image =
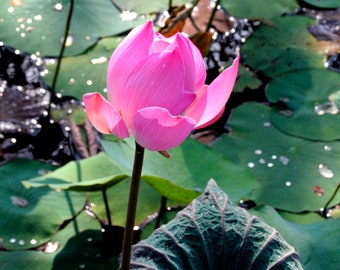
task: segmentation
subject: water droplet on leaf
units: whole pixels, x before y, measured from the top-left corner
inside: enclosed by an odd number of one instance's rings
[[[285,184],[288,188],[289,187],[293,184],[289,181],[286,181]]]
[[[68,47],[72,46],[74,42],[74,38],[73,37],[70,33],[69,35],[67,35],[66,39],[65,46]],[[61,43],[63,43],[64,39],[64,37],[61,38]]]
[[[288,165],[289,161],[289,158],[288,158],[284,156],[280,156],[279,159],[280,162],[284,165]]]
[[[339,111],[339,110],[336,105],[335,102],[329,101],[322,104],[316,105],[314,108],[315,113],[318,115],[330,114],[333,115],[337,114]]]
[[[124,21],[131,21],[137,18],[137,14],[136,12],[132,12],[128,10],[123,10],[120,15],[121,19]]]
[[[16,240],[15,238],[11,238],[10,240],[9,238],[9,242],[13,244],[14,242],[15,244]]]
[[[29,206],[29,204],[27,200],[23,198],[18,196],[13,195],[11,196],[10,197],[11,202],[12,200],[13,205],[17,206],[21,208],[25,208]]]
[[[59,242],[53,242],[55,243],[49,242],[48,242],[45,247],[44,249],[44,253],[53,253],[57,250],[59,246]]]
[[[261,155],[262,154],[262,150],[258,149],[257,148],[254,152],[255,155]]]
[[[42,19],[42,15],[37,15],[33,17],[35,21],[41,21]]]
[[[37,244],[37,240],[33,238],[33,239],[30,240],[30,244],[34,245]]]
[[[334,172],[325,165],[323,164],[319,164],[318,166],[318,170],[320,174],[324,177],[329,179],[334,177]]]
[[[254,168],[255,166],[256,165],[252,162],[248,162],[247,166],[250,168]]]
[[[286,117],[292,117],[293,113],[291,110],[285,109],[287,110],[280,110],[279,113],[280,114]]]
[[[21,240],[18,241],[18,244],[21,245],[25,245],[25,241],[21,239]]]
[[[325,151],[331,151],[332,150],[331,146],[327,145],[325,145],[324,148]]]
[[[106,62],[107,61],[107,57],[102,56],[102,57],[91,59],[91,64],[101,64]]]
[[[60,3],[55,3],[57,4],[53,5],[53,9],[54,11],[58,11],[58,12],[62,11],[63,7],[64,6]]]
[[[261,164],[265,164],[266,163],[265,159],[261,158],[261,160],[260,158],[258,162]]]

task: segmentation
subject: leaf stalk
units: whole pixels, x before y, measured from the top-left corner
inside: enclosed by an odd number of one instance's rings
[[[145,149],[136,142],[134,162],[131,181],[127,212],[124,236],[123,239],[123,246],[122,253],[121,270],[129,270],[130,268],[131,249],[133,240],[133,231],[134,227],[138,197],[142,170]]]

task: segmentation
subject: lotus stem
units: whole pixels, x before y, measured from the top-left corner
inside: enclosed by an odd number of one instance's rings
[[[219,8],[220,0],[216,0],[215,3],[214,9],[213,10],[209,19],[209,21],[207,25],[206,30],[205,32],[208,33],[211,27],[213,20],[218,9]]]
[[[106,212],[108,223],[108,224],[111,228],[112,225],[111,216],[109,207],[108,202],[106,191],[107,190],[102,190],[102,193],[105,206]]]
[[[129,270],[130,268],[131,249],[133,240],[133,235],[137,204],[139,191],[140,182],[142,170],[144,155],[144,151],[145,149],[136,142],[135,154],[130,189],[128,204],[126,221],[123,242],[122,257],[121,266],[120,270]]]
[[[52,97],[54,97],[55,93],[56,82],[57,82],[59,72],[62,60],[62,59],[66,45],[67,37],[69,32],[71,21],[72,16],[74,7],[74,0],[70,0],[70,7],[68,12],[66,24],[64,34],[62,45],[59,54],[57,64],[52,83],[51,90],[51,96],[48,109],[48,114],[50,117],[51,113],[51,109]]]

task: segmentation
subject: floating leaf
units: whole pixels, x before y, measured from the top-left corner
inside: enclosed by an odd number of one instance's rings
[[[206,184],[206,180],[213,176],[222,188],[229,191],[231,199],[237,201],[242,197],[249,196],[252,190],[257,184],[246,168],[242,168],[225,159],[222,155],[217,153],[206,146],[192,139],[188,139],[181,145],[169,151],[171,157],[168,159],[155,152],[146,151],[143,167],[142,176],[142,180],[146,182],[160,192],[164,196],[173,201],[184,203],[188,203],[202,192]],[[108,154],[116,165],[120,167],[126,174],[131,174],[133,158],[135,146],[133,139],[130,138],[123,141],[111,140],[103,140],[102,144]]]
[[[273,79],[269,84],[266,90],[266,97],[273,103],[275,103],[275,109],[271,111],[271,120],[276,127],[289,134],[308,139],[322,141],[331,141],[340,139],[340,125],[338,124],[340,120],[340,107],[337,101],[337,96],[340,89],[339,78],[339,73],[318,69],[307,69],[283,74],[279,77]],[[284,112],[286,111],[292,112],[287,116]]]
[[[340,145],[338,141],[326,143],[312,141],[290,136],[276,128],[270,121],[271,108],[263,105],[252,103],[245,103],[234,110],[228,123],[232,129],[231,134],[220,138],[213,146],[215,150],[221,152],[229,159],[237,163],[240,167],[249,168],[253,174],[259,181],[259,187],[254,190],[251,197],[255,202],[268,204],[276,208],[293,212],[301,212],[306,210],[319,211],[327,202],[332,195],[339,181],[340,169],[338,165],[338,157],[340,153]],[[318,196],[314,191],[314,185],[321,185],[324,191],[324,196]],[[334,206],[340,199],[339,193],[330,204]]]
[[[308,32],[308,25],[313,24],[313,19],[305,17],[289,16],[285,16],[276,18],[272,20],[273,25],[262,24],[247,40],[241,50],[241,53],[246,63],[255,71],[261,71],[269,77],[275,77],[285,72],[292,71],[314,67],[319,69],[323,64],[323,58],[314,47],[317,43],[316,39]]]
[[[55,1],[35,0],[24,0],[20,6],[12,6],[10,0],[2,4],[0,11],[0,23],[1,41],[8,45],[27,52],[34,53],[38,50],[42,56],[58,56],[63,39],[68,11],[70,7],[70,1],[66,0]],[[108,0],[99,1],[94,0],[86,1],[75,1],[75,3],[70,30],[64,55],[75,55],[83,52],[88,48],[94,45],[99,37],[115,35],[125,32],[137,25],[143,23],[146,19],[135,18],[134,20],[125,20],[121,16],[121,11]]]
[[[340,7],[340,4],[338,0],[304,0],[302,1],[313,6],[320,8],[335,8]]]
[[[2,218],[0,220],[0,246],[8,250],[20,250],[33,248],[39,246],[49,240],[62,222],[70,218],[83,207],[85,201],[84,194],[63,192],[57,192],[47,188],[31,189],[27,189],[20,183],[23,179],[36,176],[39,171],[50,170],[55,169],[52,166],[38,161],[20,160],[13,160],[0,167],[0,214]]]
[[[127,179],[118,183],[106,191],[110,210],[112,222],[115,225],[125,227],[127,207],[130,188],[131,180]],[[135,223],[137,225],[141,223],[146,220],[148,216],[152,215],[158,211],[160,207],[161,199],[161,195],[153,188],[145,182],[141,181],[139,191],[136,218]],[[90,203],[95,205],[92,210],[99,218],[105,220],[107,216],[105,206],[103,202],[103,197],[102,192],[92,192],[88,194],[88,198]]]
[[[119,7],[119,9],[132,12],[135,12],[139,14],[143,14],[159,11],[169,10],[169,5],[168,1],[151,0],[147,2],[146,2],[142,0],[116,0],[112,1]],[[173,4],[171,5],[175,6],[182,5],[187,3],[187,0],[175,0],[170,2]]]
[[[288,242],[295,247],[300,256],[302,266],[306,269],[337,269],[340,264],[339,250],[340,240],[340,232],[339,228],[340,224],[340,219],[332,220],[326,220],[309,224],[298,224],[290,222],[284,219],[270,206],[259,206],[249,211],[253,214],[261,218],[271,226],[277,229]]]
[[[51,173],[47,174],[43,176],[31,179],[28,181],[22,181],[26,188],[47,186],[53,189],[80,191],[103,191],[123,180],[127,177],[114,163],[103,153],[97,155],[80,161],[72,161]]]
[[[115,37],[111,38],[103,38],[92,48],[85,54],[69,57],[65,57],[62,61],[60,68],[59,78],[56,87],[56,91],[61,93],[64,95],[72,95],[80,100],[85,93],[97,91],[100,92],[106,87],[106,79],[108,62],[115,48],[121,41],[123,37]],[[55,71],[56,64],[46,66],[49,72],[45,79],[46,82],[51,85]]]
[[[259,0],[255,1],[249,0],[239,0],[237,1],[221,0],[220,4],[234,16],[241,18],[259,19],[262,18],[268,19],[280,16],[280,15],[294,11],[298,6],[296,2],[291,0],[280,0],[272,1],[269,5],[267,0]]]
[[[101,227],[98,221],[82,212],[77,218],[70,223],[63,229],[57,232],[55,236],[49,241],[49,247],[56,246],[57,249],[53,252],[42,251],[38,250],[13,251],[9,252],[5,251],[0,251],[0,265],[2,269],[21,270],[26,270],[37,269],[37,261],[39,265],[38,269],[104,269],[106,266],[116,270],[118,266],[113,260],[109,262],[105,260],[101,252],[103,245],[103,234],[101,231]]]
[[[239,71],[238,76],[239,76],[237,80],[234,89],[233,87],[233,92],[241,92],[246,89],[248,88],[251,89],[255,89],[261,86],[261,82],[249,69],[242,65],[239,65]]]
[[[228,196],[218,187],[214,181],[210,180],[204,193],[183,210],[179,212],[174,220],[156,230],[151,236],[135,245],[132,250],[131,269],[251,269],[271,269],[276,267],[280,269],[302,269],[298,255],[295,251],[282,237],[276,230],[270,227],[256,217],[251,215],[245,210],[234,205],[228,200]]]

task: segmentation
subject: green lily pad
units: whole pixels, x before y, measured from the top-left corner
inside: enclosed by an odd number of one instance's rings
[[[27,181],[22,181],[26,188],[35,187],[40,187],[47,186],[53,189],[68,190],[84,192],[87,191],[93,192],[94,191],[103,191],[123,180],[128,177],[103,153],[97,155],[80,161],[72,161],[60,168],[43,176],[31,179]]]
[[[313,20],[307,17],[287,16],[275,18],[272,21],[273,25],[262,24],[247,40],[247,41],[241,49],[241,53],[246,63],[255,71],[262,71],[267,77],[275,77],[286,72],[310,68],[321,68],[323,65],[323,57],[314,47],[317,41],[308,31],[308,25],[312,24]]]
[[[228,196],[218,187],[214,181],[210,180],[204,193],[183,210],[179,212],[174,220],[156,230],[150,237],[134,245],[132,249],[131,269],[195,269],[199,270],[210,269],[302,269],[298,255],[295,251],[282,237],[275,229],[270,227],[258,218],[251,215],[245,210],[234,205],[228,200]]]
[[[221,152],[229,159],[237,163],[241,167],[250,169],[259,182],[259,187],[254,190],[252,198],[256,203],[264,203],[279,209],[293,212],[312,211],[318,211],[325,205],[332,195],[339,181],[340,169],[338,165],[338,158],[340,154],[340,145],[338,141],[326,143],[312,141],[290,136],[282,132],[272,125],[269,119],[271,109],[263,105],[252,103],[247,103],[236,108],[232,114],[229,124],[232,129],[231,135],[222,136],[212,147],[217,151]],[[340,197],[338,193],[332,201],[331,205],[338,204]],[[317,185],[323,189],[322,195],[314,190]]]
[[[225,190],[229,191],[231,200],[238,201],[240,198],[250,196],[252,189],[256,187],[257,183],[246,168],[242,168],[225,159],[222,155],[212,150],[208,147],[192,139],[187,139],[183,144],[169,151],[171,157],[168,159],[162,156],[157,152],[146,151],[144,161],[142,175],[142,180],[146,182],[160,192],[164,197],[177,202],[188,203],[202,192],[207,182],[210,178],[214,178],[219,185]],[[131,173],[135,146],[133,138],[122,141],[112,140],[103,140],[102,145],[115,164],[125,171],[126,174]]]
[[[142,0],[114,0],[115,4],[122,10],[133,12],[135,12],[139,14],[144,14],[151,13],[157,11],[164,11],[169,9],[169,2],[167,1],[151,0],[147,2],[146,2]],[[172,6],[179,6],[188,3],[188,1],[186,0],[173,0],[172,2],[171,0]]]
[[[63,58],[60,68],[60,71],[55,90],[65,95],[71,95],[81,100],[84,94],[90,92],[102,92],[106,85],[107,68],[110,57],[115,49],[122,40],[122,37],[114,37],[112,38],[106,38],[102,39],[92,48],[85,54]],[[52,64],[47,66],[49,72],[45,78],[46,83],[51,85],[55,74],[56,64]]]
[[[52,170],[55,168],[39,161],[19,160],[14,160],[4,165],[0,169],[0,213],[1,217],[0,222],[0,246],[7,250],[22,250],[37,247],[49,240],[62,222],[70,218],[83,207],[85,200],[83,194],[66,192],[57,192],[48,188],[26,189],[21,183],[22,179],[33,177],[37,175],[39,171]]]
[[[17,6],[12,5],[10,1],[2,4],[0,11],[0,23],[1,41],[8,45],[25,52],[35,53],[39,50],[41,56],[58,56],[64,35],[67,16],[70,5],[70,1],[66,0],[52,1],[38,0],[26,0]],[[137,25],[146,21],[146,19],[137,17],[135,20],[124,20],[121,15],[121,11],[109,0],[104,0],[99,2],[95,0],[89,0],[87,1],[75,1],[70,30],[64,55],[73,55],[82,53],[88,48],[94,45],[99,37],[115,35],[125,32]]]
[[[304,2],[313,6],[320,8],[335,8],[340,7],[340,2],[337,0],[301,0]]]
[[[111,215],[112,224],[118,226],[125,227],[126,216],[129,193],[131,180],[127,179],[118,183],[106,191]],[[141,180],[140,186],[135,223],[137,226],[145,221],[149,216],[154,214],[159,210],[161,202],[161,195],[153,188],[145,182]],[[101,192],[90,192],[88,196],[89,203],[94,205],[92,211],[102,220],[106,220],[107,218],[105,206],[103,202],[103,196]]]
[[[340,224],[340,219],[326,220],[310,224],[296,224],[283,219],[274,209],[269,206],[261,206],[251,210],[250,212],[264,220],[269,225],[275,228],[280,232],[287,242],[291,244],[296,249],[300,256],[301,262],[304,269],[337,269],[340,264],[339,250],[340,238],[340,232],[339,228]]]
[[[325,220],[324,219],[319,213],[315,212],[294,213],[278,210],[279,215],[287,221],[299,224],[309,224],[321,221]]]
[[[280,16],[285,13],[289,13],[294,11],[298,6],[295,0],[281,0],[271,1],[269,4],[267,0],[259,0],[255,1],[249,0],[241,0],[235,1],[225,0],[221,0],[220,4],[231,14],[234,16],[241,18],[259,19],[262,18],[268,19]]]
[[[266,90],[266,95],[269,100],[276,104],[271,114],[271,120],[275,125],[278,128],[289,134],[307,139],[323,141],[331,141],[340,139],[340,106],[337,100],[337,94],[340,90],[340,80],[338,73],[325,70],[309,69],[286,73],[270,82]]]
[[[248,88],[251,89],[255,89],[261,86],[261,82],[255,75],[255,74],[246,67],[242,65],[239,65],[238,78],[233,89],[233,92],[241,92],[244,90]]]
[[[113,264],[113,261],[106,262],[101,253],[103,236],[99,222],[82,212],[77,218],[70,223],[63,229],[57,232],[53,239],[49,242],[51,247],[57,247],[54,252],[51,248],[48,252],[44,252],[36,250],[14,251],[0,251],[0,265],[1,269],[21,270],[42,269],[84,269],[104,269],[106,266],[116,270],[119,264]]]

